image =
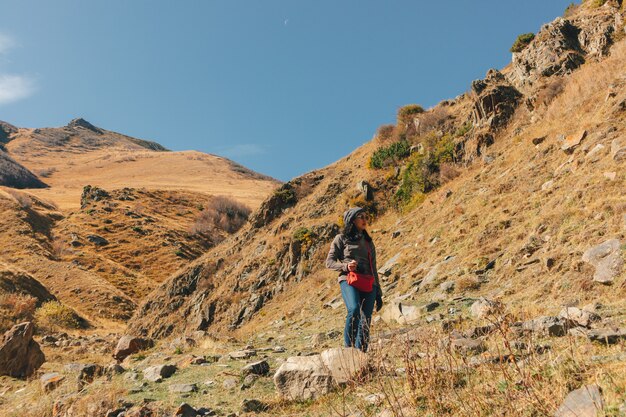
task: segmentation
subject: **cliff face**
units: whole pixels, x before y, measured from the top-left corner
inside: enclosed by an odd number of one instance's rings
[[[559,18],[541,28],[535,39],[502,71],[490,70],[485,79],[475,81],[470,92],[412,116],[402,127],[400,141],[408,141],[411,151],[380,169],[369,169],[371,156],[394,140],[379,136],[332,165],[291,180],[264,202],[247,226],[188,267],[173,275],[142,304],[130,323],[130,332],[159,338],[199,330],[237,328],[249,322],[268,323],[270,316],[279,319],[290,308],[298,309],[296,298],[321,305],[337,296],[333,275],[322,267],[328,243],[338,231],[340,214],[349,206],[361,204],[377,216],[372,228],[378,248],[380,266],[391,259],[383,284],[387,299],[400,296],[414,300],[433,296],[434,285],[449,279],[466,279],[468,271],[482,271],[493,284],[476,284],[484,292],[502,293],[502,288],[509,288],[507,297],[521,305],[537,297],[532,288],[519,287],[521,282],[533,282],[539,274],[547,285],[565,277],[575,283],[587,274],[578,264],[579,253],[603,236],[624,236],[622,221],[624,171],[620,151],[624,145],[624,84],[621,69],[626,61],[623,43],[623,20],[618,3],[609,2],[597,9],[582,5],[574,16]],[[587,225],[583,234],[565,224],[584,222],[582,213],[559,214],[559,209],[584,203],[589,207],[609,206],[612,213],[602,224]],[[398,197],[407,188],[413,203],[398,206]],[[563,294],[553,293],[547,298],[562,303]],[[423,185],[424,175],[428,175],[429,187]],[[602,72],[600,79],[591,74]]]

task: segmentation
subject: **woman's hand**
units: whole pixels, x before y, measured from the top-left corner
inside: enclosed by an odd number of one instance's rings
[[[349,262],[347,266],[349,272],[355,272],[357,269],[357,261],[353,260]]]

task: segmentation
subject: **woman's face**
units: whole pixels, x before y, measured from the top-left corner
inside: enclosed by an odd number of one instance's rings
[[[367,224],[369,220],[369,216],[368,214],[364,212],[360,212],[355,218],[353,222],[358,230],[361,231],[365,230],[367,226]]]

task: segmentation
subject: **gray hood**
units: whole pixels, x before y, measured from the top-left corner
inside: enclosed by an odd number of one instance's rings
[[[347,225],[351,223],[360,212],[364,211],[364,209],[359,207],[353,207],[346,211],[343,215],[344,225]]]

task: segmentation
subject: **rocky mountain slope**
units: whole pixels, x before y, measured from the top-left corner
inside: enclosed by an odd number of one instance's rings
[[[128,319],[141,299],[170,274],[198,257],[233,231],[238,216],[256,208],[278,183],[224,158],[198,152],[170,152],[157,143],[137,139],[99,128],[82,119],[75,119],[62,128],[24,129],[1,122],[0,133],[3,148],[0,152],[1,167],[0,176],[9,187],[0,187],[0,242],[0,254],[6,263],[33,276],[61,301],[72,308],[94,325],[115,327],[122,320]],[[45,180],[45,185],[33,172]]]
[[[287,182],[265,199],[244,227],[171,275],[140,303],[116,349],[116,335],[49,334],[39,339],[49,360],[41,366],[42,379],[30,383],[0,378],[0,408],[16,415],[104,415],[117,416],[196,415],[387,416],[450,415],[458,416],[619,415],[626,413],[626,359],[623,354],[626,341],[626,102],[624,6],[620,1],[588,1],[543,27],[505,69],[488,71],[484,79],[473,82],[469,92],[425,110],[415,104],[400,108],[396,125],[381,127],[371,141],[335,163]],[[323,267],[330,240],[341,229],[341,212],[352,205],[364,206],[374,217],[370,229],[376,245],[386,307],[373,317],[373,343],[366,359],[354,352],[326,349],[341,345],[344,310],[334,274]],[[127,210],[137,212],[121,191],[105,200],[91,198],[77,216],[93,219],[96,229],[110,216],[114,226]],[[107,255],[132,271],[132,257],[121,244]],[[141,226],[154,236],[162,236],[146,218],[166,218],[167,212],[145,210]],[[96,250],[85,254],[86,273],[103,267]],[[133,189],[130,194],[158,200],[161,195]],[[43,225],[24,212],[20,221]],[[83,369],[99,365],[98,379]],[[131,231],[109,230],[121,239]],[[120,363],[107,367],[111,352]],[[46,401],[33,400],[44,389]],[[49,211],[36,199],[37,211]],[[70,359],[80,365],[64,366]]]

